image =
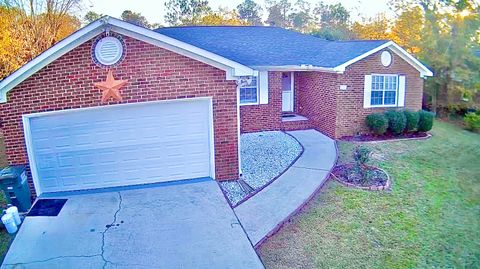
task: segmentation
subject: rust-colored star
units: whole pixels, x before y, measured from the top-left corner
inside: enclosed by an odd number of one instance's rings
[[[112,98],[117,101],[122,101],[122,97],[119,90],[122,87],[129,81],[127,80],[115,80],[113,76],[113,71],[109,69],[107,76],[106,81],[102,82],[94,83],[94,85],[102,90],[103,90],[102,97],[102,102],[106,102],[111,98]]]

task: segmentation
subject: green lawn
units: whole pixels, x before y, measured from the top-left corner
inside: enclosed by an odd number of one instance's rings
[[[259,249],[260,255],[268,268],[480,268],[480,135],[469,132],[447,123],[437,121],[432,132],[433,136],[430,140],[368,144],[374,153],[372,163],[385,169],[393,178],[393,190],[389,192],[371,192],[346,188],[333,181],[328,182],[320,194],[297,216]],[[339,146],[341,154],[340,163],[349,161],[353,143],[340,142]]]

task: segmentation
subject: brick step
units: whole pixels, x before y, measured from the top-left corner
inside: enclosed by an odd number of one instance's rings
[[[282,117],[281,129],[285,131],[302,130],[307,129],[311,129],[314,127],[313,126],[309,119],[303,116],[299,115],[290,115]]]

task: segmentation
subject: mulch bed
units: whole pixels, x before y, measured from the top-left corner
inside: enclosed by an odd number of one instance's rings
[[[335,166],[332,172],[333,177],[342,184],[347,186],[370,190],[382,190],[389,189],[391,185],[390,179],[387,173],[383,170],[377,167],[371,166],[364,166],[364,171],[368,176],[368,181],[363,181],[361,175],[352,163]]]
[[[410,139],[414,139],[425,138],[429,137],[429,134],[425,132],[415,132],[413,133],[407,133],[399,135],[394,135],[391,133],[387,133],[383,135],[365,134],[353,136],[346,136],[341,138],[340,140],[344,141],[355,142],[363,142],[382,141],[389,140]]]

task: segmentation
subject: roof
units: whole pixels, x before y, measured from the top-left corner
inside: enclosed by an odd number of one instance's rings
[[[255,26],[189,26],[185,27],[169,27],[156,29],[155,31],[162,34],[193,45],[251,67],[266,66],[291,66],[310,65],[318,67],[333,68],[347,62],[390,41],[387,40],[340,41],[329,41],[316,37],[277,27]]]
[[[85,26],[59,42],[5,78],[0,81],[0,103],[7,102],[7,92],[50,63],[101,33],[108,30],[158,46],[213,66],[225,71],[227,80],[234,80],[240,76],[256,76],[259,71],[281,70],[290,71],[301,71],[314,70],[340,73],[344,72],[346,67],[366,57],[387,47],[417,69],[421,76],[432,76],[432,72],[424,65],[393,42],[384,40],[370,41],[330,41],[284,29],[275,27],[253,26],[200,26],[159,28],[155,31],[111,17],[105,16]]]

